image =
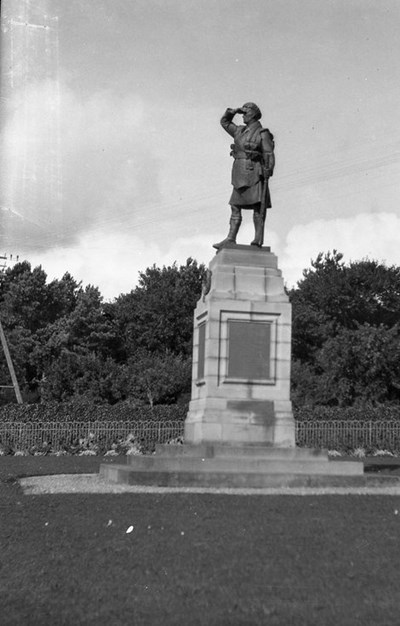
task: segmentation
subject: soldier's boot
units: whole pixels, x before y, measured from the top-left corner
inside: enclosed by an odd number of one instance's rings
[[[229,232],[226,238],[220,242],[212,245],[218,250],[222,248],[228,244],[235,244],[237,235],[242,221],[242,217],[231,217],[230,222],[229,221],[230,227]]]
[[[255,236],[251,244],[253,246],[262,247],[264,239],[264,226],[265,220],[263,216],[260,211],[255,210],[253,214],[253,219],[255,230]]]

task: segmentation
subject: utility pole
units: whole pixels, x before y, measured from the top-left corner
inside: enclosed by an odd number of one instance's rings
[[[13,388],[15,393],[18,404],[22,404],[23,401],[18,382],[15,372],[11,356],[9,350],[6,338],[2,324],[0,319],[0,338],[3,350],[11,378],[12,381],[12,385],[0,385],[0,388]],[[7,265],[7,255],[0,255],[0,276],[4,271]],[[9,259],[12,260],[12,254]]]
[[[0,277],[2,273],[3,274],[9,265],[14,265],[15,263],[19,263],[19,255],[13,257],[13,254],[10,254],[8,257],[6,253],[2,255],[0,255]]]
[[[0,337],[3,349],[4,354],[5,356],[13,385],[0,385],[0,388],[14,388],[15,393],[18,405],[23,403],[23,402],[18,382],[11,357],[1,321],[0,322]]]

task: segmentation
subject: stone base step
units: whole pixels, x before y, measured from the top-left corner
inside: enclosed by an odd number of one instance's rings
[[[316,486],[324,484],[332,486],[337,486],[350,483],[357,486],[365,484],[363,473],[363,464],[360,460],[338,462],[330,460],[326,450],[299,448],[279,448],[266,445],[249,445],[211,443],[170,445],[156,445],[156,454],[128,456],[125,465],[101,464],[100,473],[104,478],[113,482],[135,485],[162,486],[237,487],[255,488],[277,486]]]
[[[266,445],[248,444],[228,444],[212,443],[190,444],[156,444],[156,457],[179,457],[216,458],[235,458],[242,457],[256,459],[264,459],[299,460],[328,461],[328,454],[327,450],[322,449],[300,448],[296,447],[288,448],[279,448]]]
[[[203,487],[226,488],[256,488],[279,487],[352,487],[400,485],[399,477],[374,477],[362,475],[314,474],[315,475],[291,473],[289,467],[285,473],[268,474],[263,472],[239,472],[209,471],[204,472],[192,471],[170,471],[158,469],[151,470],[142,468],[138,469],[129,465],[101,464],[100,475],[105,479],[111,482],[130,485],[169,487]],[[342,465],[333,461],[332,465]]]
[[[157,445],[155,454],[128,456],[126,465],[102,464],[99,473],[107,480],[133,485],[166,486],[240,487],[301,486],[327,484],[334,486],[345,484],[351,479],[351,484],[364,485],[363,463],[357,460],[340,462],[329,460],[327,451],[302,448],[274,448],[269,446],[212,444],[208,443],[196,445]]]
[[[324,458],[310,459],[285,459],[241,457],[211,457],[213,458],[188,456],[174,457],[151,455],[147,456],[138,456],[130,457],[127,465],[128,471],[167,472],[177,473],[181,472],[198,473],[208,473],[221,472],[225,474],[230,473],[235,473],[296,474],[362,475],[363,471],[363,464],[358,462],[332,462]]]

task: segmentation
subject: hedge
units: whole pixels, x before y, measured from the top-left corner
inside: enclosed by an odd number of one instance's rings
[[[374,407],[370,406],[364,407],[330,407],[326,406],[304,407],[294,409],[294,416],[297,421],[308,421],[312,420],[319,421],[331,421],[336,420],[355,421],[400,421],[400,406],[390,405],[382,405]]]
[[[128,403],[120,403],[113,405],[98,405],[84,401],[78,400],[67,403],[31,404],[18,405],[14,403],[0,406],[0,422],[30,422],[34,423],[53,422],[73,422],[118,421],[122,422],[141,421],[185,421],[188,409],[188,404],[176,405],[157,405],[152,408],[148,406],[139,407],[133,406]],[[400,406],[383,405],[379,407],[350,407],[344,408],[319,406],[298,408],[294,409],[294,418],[298,421],[331,421],[336,420],[355,421],[400,421]]]
[[[87,422],[106,421],[121,422],[144,421],[184,421],[188,410],[188,405],[163,405],[136,407],[123,402],[113,405],[98,405],[91,403],[79,401],[65,403],[31,404],[9,404],[0,406],[0,422],[44,423],[49,422]]]

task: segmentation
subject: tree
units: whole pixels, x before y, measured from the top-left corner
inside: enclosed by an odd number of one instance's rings
[[[29,263],[23,262],[6,271],[0,279],[0,303],[2,319],[8,338],[19,382],[25,397],[38,401],[65,400],[78,396],[88,398],[95,402],[115,402],[126,399],[153,404],[173,402],[190,391],[193,311],[200,295],[205,268],[189,258],[185,265],[159,268],[154,266],[139,274],[139,286],[130,293],[120,297],[113,303],[104,303],[99,290],[91,285],[84,288],[67,273],[61,279],[47,283],[47,276],[41,267],[32,269]],[[0,360],[0,376],[8,380],[7,372]]]
[[[52,361],[51,366],[45,370],[39,384],[41,401],[46,402],[52,401],[63,402],[79,397],[95,403],[102,403],[114,404],[119,401],[126,399],[128,395],[127,379],[123,370],[111,358],[103,359],[91,351],[83,354],[63,349],[57,358]]]
[[[398,312],[400,308],[400,268],[365,259],[345,266],[342,254],[335,251],[324,255],[320,253],[309,269],[303,271],[303,279],[288,293],[293,307],[293,342],[292,389],[295,403],[350,404],[361,402],[394,401],[398,396],[396,388],[396,372],[391,354],[397,354],[399,339],[397,328]],[[368,345],[374,354],[374,365],[368,350]],[[386,358],[388,369],[384,375],[384,362]],[[358,358],[362,361],[363,367],[357,366]],[[387,336],[392,342],[390,348],[386,341]]]
[[[135,356],[131,358],[128,364],[130,396],[137,400],[143,401],[153,406],[157,404],[168,404],[175,403],[184,394],[190,392],[191,378],[191,359],[169,353],[161,355],[143,351],[139,351]]]
[[[398,325],[388,328],[383,325],[375,327],[365,323],[354,330],[342,328],[336,337],[330,338],[319,352],[317,360],[322,372],[325,394],[325,403],[342,406],[361,405],[367,404],[371,405],[400,400],[400,329]]]
[[[120,391],[114,393],[109,385],[105,392],[104,377],[109,377],[111,371],[117,379],[117,358],[121,350],[121,342],[118,332],[118,327],[109,314],[109,309],[104,307],[99,290],[89,285],[77,294],[75,308],[67,315],[58,319],[37,333],[39,342],[31,356],[31,364],[36,367],[35,381],[41,392],[42,400],[64,400],[77,394],[82,395],[86,394],[97,401],[106,400],[112,403],[122,398]]]
[[[47,284],[47,273],[39,266],[32,270],[30,264],[25,261],[10,268],[1,276],[0,285],[0,301],[2,320],[5,326],[9,328],[20,326],[34,333],[48,324],[53,322],[61,316],[69,314],[76,306],[78,294],[82,291],[80,285],[67,272],[61,280],[55,280]]]
[[[294,289],[290,290],[289,295],[294,309],[300,306],[307,307],[309,311],[317,312],[333,322],[335,327],[356,328],[358,324],[368,323],[375,326],[383,324],[389,327],[397,322],[398,312],[400,305],[400,267],[393,266],[389,267],[376,261],[367,259],[350,263],[347,267],[342,260],[343,255],[334,250],[333,253],[319,254],[316,260],[311,263],[312,269],[304,270],[302,279]]]
[[[185,357],[191,355],[192,346],[193,316],[194,309],[201,294],[202,281],[206,271],[204,265],[199,265],[190,257],[185,264],[178,267],[175,263],[171,266],[159,268],[154,265],[140,274],[138,286],[130,293],[119,297],[115,304],[115,316],[118,321],[126,350],[126,358],[133,357],[138,349],[160,354],[168,352]]]
[[[80,281],[79,283],[67,272],[60,280],[56,279],[49,283],[48,288],[48,303],[47,318],[48,322],[52,322],[61,317],[67,316],[75,309],[78,299],[78,295],[83,291]]]

